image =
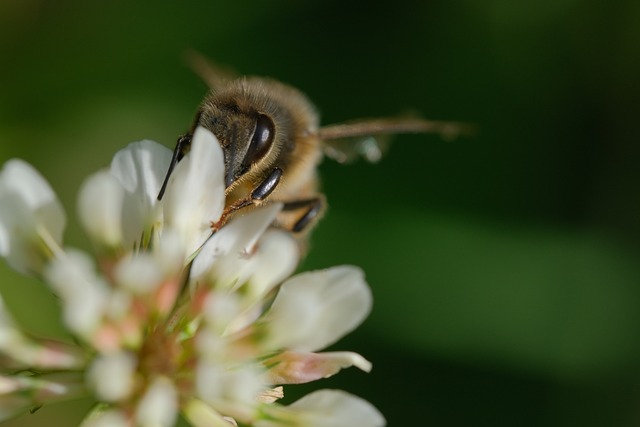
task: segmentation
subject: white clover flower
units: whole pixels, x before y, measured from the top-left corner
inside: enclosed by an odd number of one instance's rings
[[[370,404],[345,392],[326,390],[313,393],[286,407],[277,401],[283,396],[282,385],[309,382],[332,375],[352,365],[368,372],[372,365],[359,354],[347,352],[314,353],[333,343],[359,325],[371,310],[372,298],[360,269],[344,266],[289,277],[299,262],[298,242],[287,232],[270,227],[283,205],[275,202],[237,216],[214,234],[211,229],[226,208],[222,149],[212,132],[199,128],[194,134],[191,152],[175,167],[162,201],[156,200],[172,154],[167,148],[150,141],[135,142],[115,155],[109,170],[99,171],[84,182],[78,196],[78,216],[95,248],[96,256],[61,246],[66,216],[49,184],[29,165],[19,160],[8,161],[0,172],[0,253],[14,269],[41,278],[58,297],[64,323],[76,341],[72,344],[32,338],[22,333],[0,300],[0,421],[53,401],[91,395],[98,403],[82,424],[86,427],[119,426],[151,426],[172,427],[180,414],[194,426],[383,426],[385,420]]]

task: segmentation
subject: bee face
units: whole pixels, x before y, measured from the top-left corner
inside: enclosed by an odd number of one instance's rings
[[[276,167],[288,171],[287,175],[292,174],[291,169],[296,169],[296,163],[311,156],[319,159],[320,150],[317,138],[313,137],[317,128],[317,116],[311,104],[301,93],[280,83],[264,79],[249,79],[245,78],[234,81],[206,97],[198,112],[195,125],[205,127],[215,134],[223,149],[225,160],[225,181],[229,191],[243,183],[255,183],[268,175]],[[316,160],[310,162],[315,167]]]

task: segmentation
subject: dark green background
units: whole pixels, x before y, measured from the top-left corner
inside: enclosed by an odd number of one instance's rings
[[[323,187],[331,206],[315,233],[304,270],[346,263],[362,265],[375,295],[375,309],[365,325],[334,348],[359,351],[375,363],[370,375],[351,370],[308,387],[288,387],[290,398],[309,389],[338,386],[366,397],[384,413],[390,426],[631,426],[640,423],[640,327],[639,198],[640,1],[555,0],[516,2],[509,0],[370,1],[172,2],[1,0],[0,5],[0,161],[17,156],[32,162],[51,182],[71,216],[67,244],[88,247],[75,221],[75,196],[83,177],[108,164],[113,153],[129,142],[149,137],[170,146],[189,123],[206,86],[183,64],[182,53],[191,47],[243,73],[272,76],[300,88],[318,105],[325,123],[418,110],[428,118],[470,121],[481,129],[477,136],[446,142],[435,136],[399,136],[381,164],[322,165]],[[38,333],[56,333],[50,301],[38,285],[1,265],[0,289],[26,327]],[[90,403],[82,401],[42,409],[7,425],[75,425]]]

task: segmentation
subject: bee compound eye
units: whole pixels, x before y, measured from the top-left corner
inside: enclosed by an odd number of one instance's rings
[[[264,157],[268,152],[273,144],[275,133],[275,127],[271,118],[263,114],[259,114],[256,120],[256,126],[248,149],[246,154],[244,163],[247,165],[258,161]]]

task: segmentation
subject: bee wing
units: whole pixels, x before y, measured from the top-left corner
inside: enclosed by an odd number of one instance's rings
[[[340,163],[350,163],[359,158],[363,158],[369,162],[374,163],[378,162],[386,152],[391,139],[391,135],[385,135],[373,136],[372,135],[361,137],[341,138],[323,141],[323,147],[325,155]]]
[[[185,53],[185,60],[188,66],[206,83],[209,88],[214,90],[223,86],[224,84],[237,77],[237,73],[230,69],[216,64],[208,58],[197,51],[193,50],[187,50]]]
[[[349,162],[358,157],[364,157],[367,161],[376,162],[381,158],[389,144],[391,135],[403,133],[437,133],[445,139],[452,139],[461,134],[474,133],[473,127],[467,124],[454,122],[423,120],[418,118],[388,118],[386,119],[376,119],[326,126],[319,129],[318,136],[323,142],[326,155],[341,163]]]

